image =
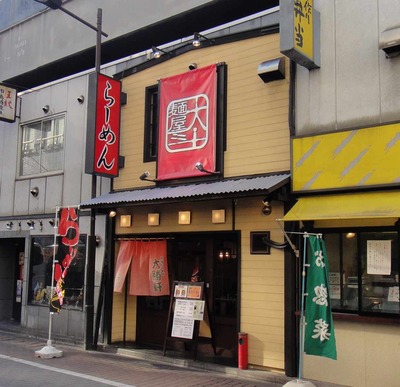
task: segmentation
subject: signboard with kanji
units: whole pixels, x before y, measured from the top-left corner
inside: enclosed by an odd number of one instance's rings
[[[285,55],[298,64],[310,69],[320,68],[320,50],[319,43],[320,21],[319,12],[314,9],[313,0],[288,0],[280,3],[280,51]]]
[[[0,121],[15,122],[16,112],[17,90],[4,85],[0,83]]]

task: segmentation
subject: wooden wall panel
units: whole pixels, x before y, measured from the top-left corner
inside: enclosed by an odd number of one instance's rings
[[[114,189],[123,189],[152,186],[152,183],[140,181],[138,177],[147,169],[155,178],[155,162],[143,163],[144,119],[144,108],[145,88],[157,83],[158,79],[188,71],[188,63],[197,62],[200,67],[219,62],[226,62],[228,67],[227,126],[227,150],[224,155],[225,164],[224,175],[228,177],[290,170],[289,134],[287,121],[288,113],[288,102],[289,78],[265,84],[257,75],[257,68],[260,63],[267,60],[282,57],[279,51],[279,35],[274,34],[222,45],[194,50],[182,55],[123,79],[122,88],[128,95],[128,104],[122,107],[121,154],[125,156],[125,168],[120,171],[120,176],[114,180]]]

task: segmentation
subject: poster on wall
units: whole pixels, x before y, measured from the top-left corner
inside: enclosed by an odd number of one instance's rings
[[[367,240],[367,274],[382,275],[391,275],[391,240]]]
[[[160,95],[159,140],[157,167],[157,180],[164,180],[205,175],[194,166],[200,162],[204,169],[210,171],[216,171],[216,129],[217,95],[217,65],[213,64],[209,66],[190,71],[177,75],[161,79],[159,85]]]

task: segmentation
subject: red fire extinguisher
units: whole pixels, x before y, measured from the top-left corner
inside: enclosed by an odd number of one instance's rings
[[[248,369],[248,334],[243,332],[239,332],[238,337],[238,365],[239,369]]]

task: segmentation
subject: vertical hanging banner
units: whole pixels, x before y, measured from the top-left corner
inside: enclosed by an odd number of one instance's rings
[[[296,63],[309,69],[320,68],[320,13],[314,9],[313,0],[287,0],[280,3],[280,51],[285,55]]]
[[[194,167],[199,161],[207,171],[216,171],[216,123],[217,101],[217,65],[213,64],[209,66],[167,78],[161,79],[159,84],[160,92],[159,139],[157,166],[157,180],[164,180],[205,175]]]
[[[54,277],[55,287],[50,304],[50,312],[60,313],[64,298],[65,291],[64,286],[64,282],[70,266],[76,257],[78,252],[78,245],[80,234],[78,219],[78,209],[69,207],[60,209],[58,222],[58,233],[56,239],[56,255],[53,262],[54,268]]]
[[[329,283],[329,274],[328,261],[326,253],[325,243],[320,235],[316,236],[309,236],[310,253],[309,260],[309,267],[307,272],[306,323],[304,341],[304,351],[306,354],[327,357],[336,360],[337,358],[336,345],[333,322],[330,304]]]
[[[156,296],[169,295],[170,292],[168,270],[167,253],[167,244],[165,239],[160,241],[142,241],[130,242],[132,243],[136,243],[135,253],[132,259],[131,268],[131,275],[129,293],[131,295]]]
[[[5,121],[10,123],[15,122],[16,112],[17,90],[6,86],[0,83],[0,121]]]
[[[88,117],[88,122],[85,172],[90,174],[108,177],[117,177],[119,173],[119,168],[118,164],[119,158],[120,126],[121,94],[121,82],[105,75],[96,73],[89,76],[89,96]]]

